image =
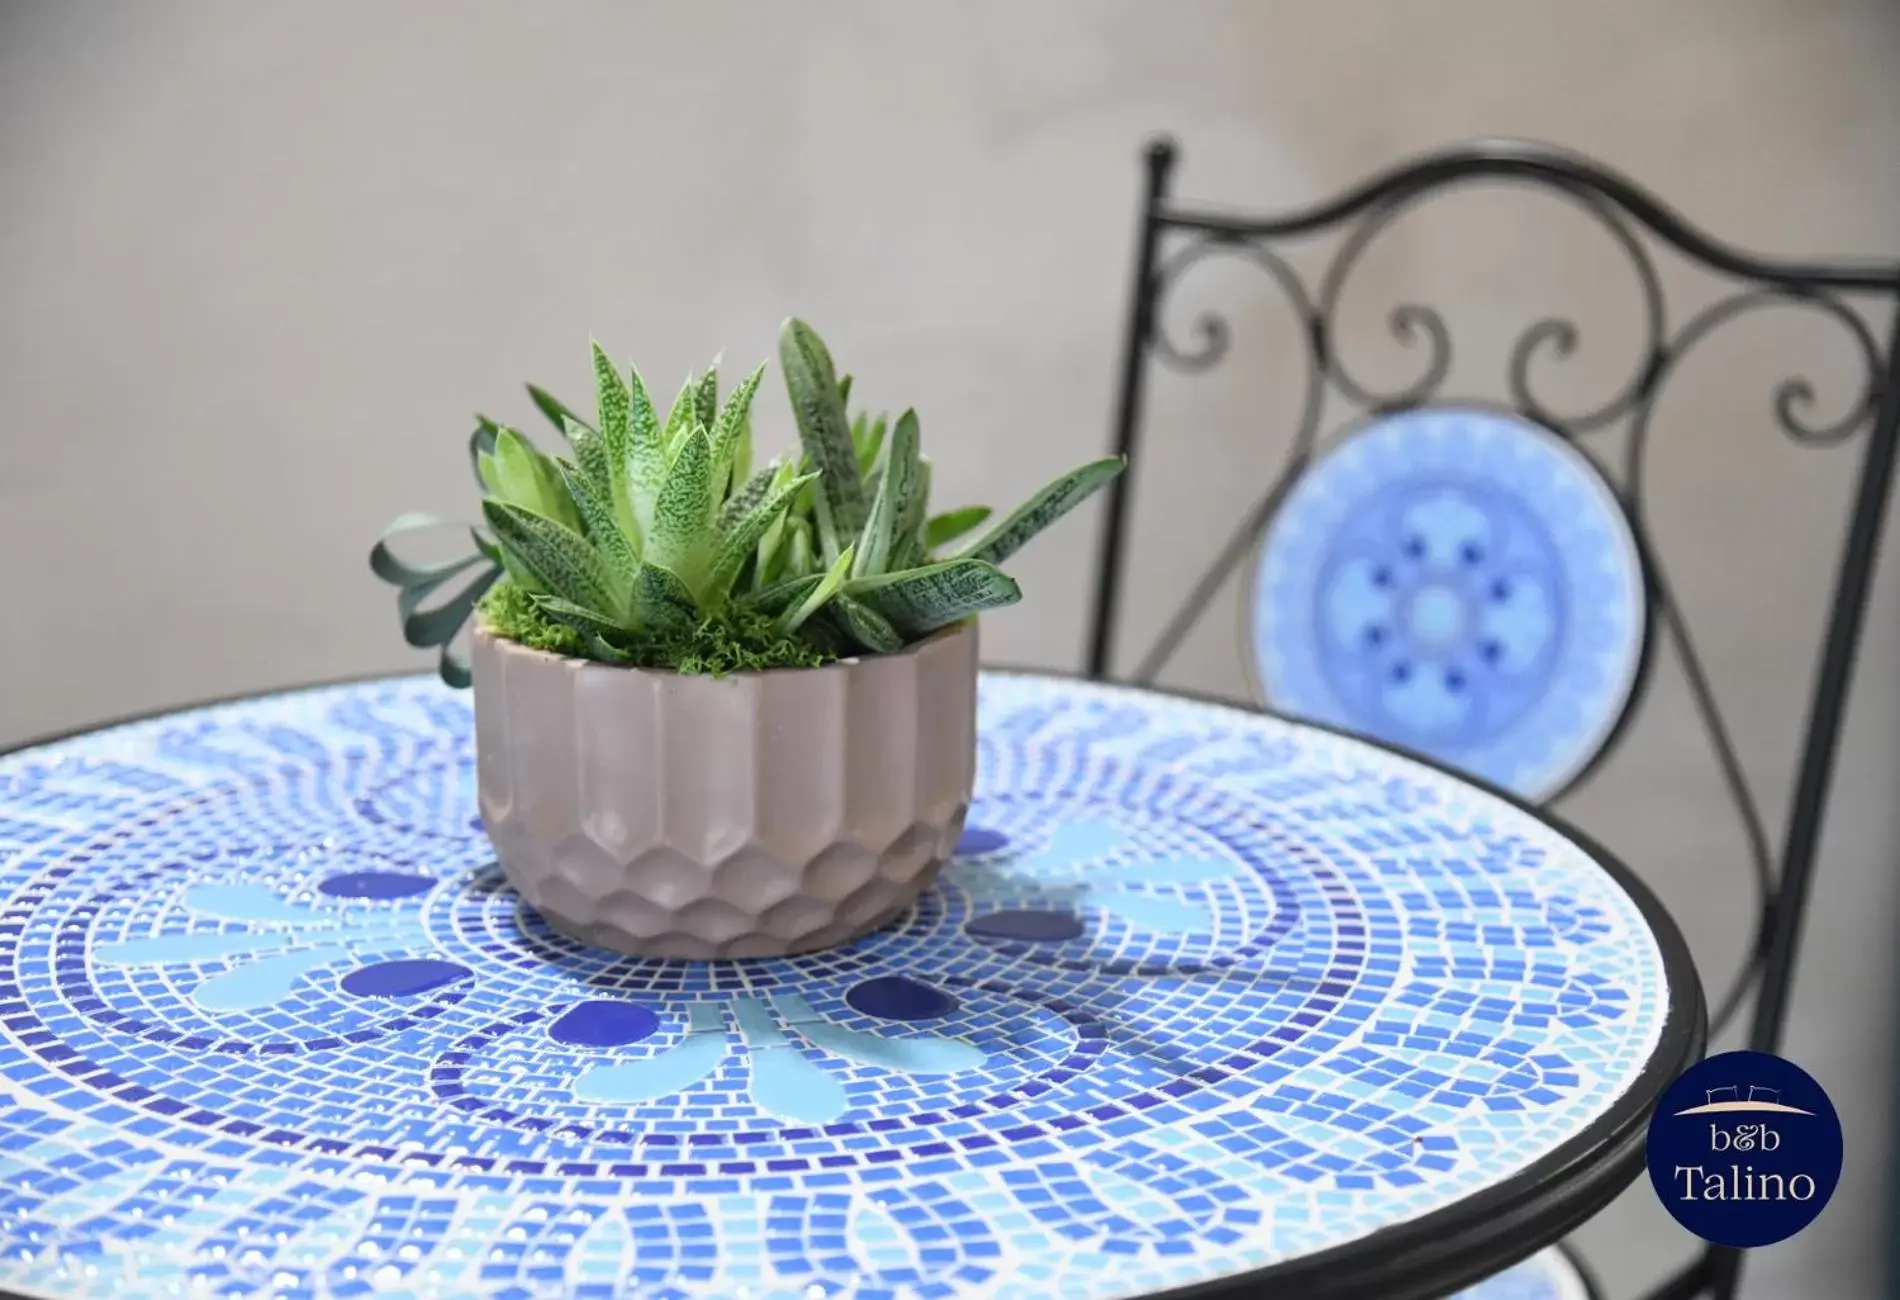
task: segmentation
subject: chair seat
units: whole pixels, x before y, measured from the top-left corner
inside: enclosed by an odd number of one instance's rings
[[[1456,1294],[1453,1300],[1595,1300],[1596,1292],[1587,1277],[1562,1247],[1550,1247],[1505,1272]]]

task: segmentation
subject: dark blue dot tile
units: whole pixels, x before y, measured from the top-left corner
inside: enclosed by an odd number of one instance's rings
[[[650,1008],[636,1003],[603,999],[583,1002],[571,1008],[549,1026],[548,1036],[556,1042],[576,1046],[605,1048],[630,1045],[651,1036],[659,1028],[659,1018]]]
[[[1044,909],[1009,909],[973,917],[964,925],[967,933],[991,938],[1054,942],[1076,939],[1085,931],[1080,916],[1070,912]]]
[[[357,969],[344,976],[341,982],[343,991],[357,997],[402,997],[433,990],[469,977],[473,971],[459,963],[433,959],[403,959],[380,962]]]
[[[967,826],[959,837],[955,851],[958,856],[974,856],[992,853],[1007,848],[1010,840],[1002,832],[982,826]]]
[[[861,982],[847,992],[845,1002],[854,1009],[877,1018],[901,1021],[918,1021],[939,1018],[950,1014],[958,1008],[959,1002],[949,994],[928,984],[902,976],[884,976]]]
[[[318,885],[319,892],[332,897],[356,899],[394,899],[408,897],[425,892],[438,883],[434,877],[382,870],[366,870],[329,877]]]

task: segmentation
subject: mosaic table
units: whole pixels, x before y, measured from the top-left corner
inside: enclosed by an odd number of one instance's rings
[[[469,697],[418,677],[325,687],[160,716],[0,756],[0,1286],[31,1296],[893,1297],[1201,1295],[1229,1284],[1313,1297],[1436,1295],[1506,1266],[1574,1227],[1634,1178],[1650,1107],[1702,1047],[1700,991],[1675,928],[1624,870],[1508,800],[1367,743],[1236,709],[1028,675],[987,674],[982,685],[979,786],[955,862],[900,922],[846,949],[789,959],[690,964],[629,959],[567,941],[523,910],[495,867],[475,810]]]

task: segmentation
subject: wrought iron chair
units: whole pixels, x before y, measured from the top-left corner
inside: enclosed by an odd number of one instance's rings
[[[1412,748],[1541,803],[1574,784],[1609,752],[1641,699],[1652,648],[1673,647],[1749,846],[1760,911],[1747,962],[1713,1003],[1712,1036],[1756,990],[1746,1045],[1768,1053],[1779,1048],[1830,777],[1900,434],[1900,264],[1768,261],[1711,240],[1638,185],[1574,153],[1524,141],[1478,141],[1417,157],[1320,206],[1260,218],[1181,204],[1169,194],[1176,147],[1166,139],[1151,144],[1114,434],[1132,468],[1113,486],[1101,546],[1087,671],[1109,677],[1134,482],[1140,481],[1143,380],[1152,360],[1189,373],[1210,369],[1229,349],[1225,319],[1202,314],[1197,345],[1182,347],[1163,326],[1161,306],[1184,270],[1213,254],[1239,254],[1266,271],[1296,312],[1310,355],[1305,398],[1287,461],[1142,658],[1131,680],[1153,682],[1246,554],[1256,550],[1252,668],[1264,704]],[[1815,311],[1841,328],[1866,376],[1848,414],[1826,427],[1808,422],[1812,383],[1788,377],[1774,391],[1779,428],[1803,444],[1863,447],[1801,749],[1791,815],[1776,853],[1687,624],[1650,539],[1642,483],[1652,412],[1681,360],[1727,322],[1775,304]],[[1397,306],[1388,322],[1399,343],[1425,345],[1425,373],[1397,390],[1375,392],[1342,363],[1335,321],[1343,284],[1370,240],[1420,200],[1477,181],[1517,182],[1570,202],[1604,229],[1628,257],[1640,285],[1647,335],[1634,375],[1610,401],[1581,414],[1562,415],[1537,397],[1534,367],[1572,353],[1580,333],[1570,320],[1542,318],[1517,335],[1505,358],[1505,399],[1485,405],[1443,397],[1453,343],[1443,315],[1420,303]],[[1744,1253],[1711,1246],[1652,1295],[1658,1300],[1734,1296]],[[1512,1295],[1595,1296],[1595,1285],[1572,1254],[1555,1248],[1519,1265]],[[1713,303],[1674,319],[1652,250],[1666,247],[1725,284]],[[1313,289],[1284,252],[1295,240],[1328,233],[1342,237]],[[1589,435],[1622,422],[1628,435],[1621,466],[1605,468]],[[1320,425],[1333,398],[1358,413],[1329,438]],[[1856,307],[1883,310],[1890,317],[1871,327]]]

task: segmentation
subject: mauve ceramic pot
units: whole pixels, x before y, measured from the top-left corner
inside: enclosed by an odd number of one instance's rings
[[[488,632],[477,620],[471,644],[480,810],[502,869],[523,898],[553,927],[584,942],[634,955],[699,959],[782,955],[843,944],[890,921],[930,883],[960,836],[974,784],[978,638],[974,621],[941,632],[897,654],[842,661],[820,668],[733,674],[722,679],[611,666],[536,651]]]

